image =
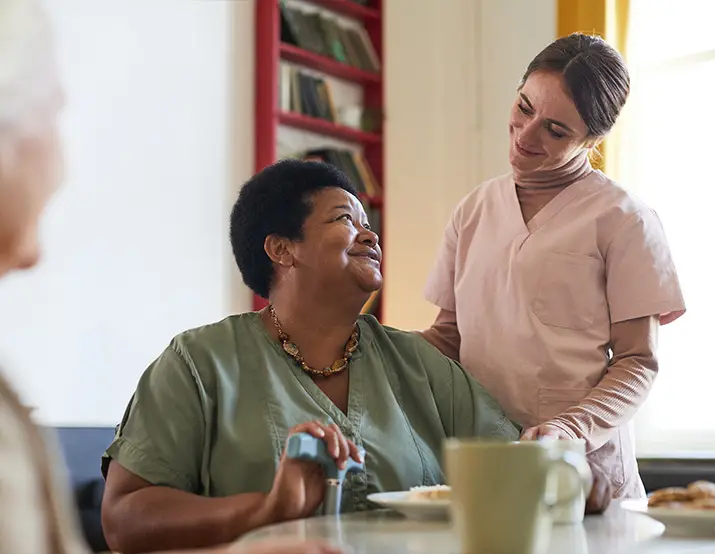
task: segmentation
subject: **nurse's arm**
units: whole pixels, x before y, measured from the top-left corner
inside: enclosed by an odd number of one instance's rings
[[[611,324],[611,346],[613,353],[613,358],[603,378],[581,402],[545,423],[555,426],[574,438],[587,439],[589,451],[597,449],[609,440],[617,428],[629,422],[646,399],[649,393],[658,371],[658,361],[656,356],[659,321],[658,316],[649,316]]]
[[[419,332],[424,338],[449,358],[459,361],[461,338],[457,324],[456,312],[448,310],[441,309],[434,322],[429,328]]]

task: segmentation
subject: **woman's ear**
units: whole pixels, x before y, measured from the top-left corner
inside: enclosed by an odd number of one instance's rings
[[[274,234],[266,236],[264,243],[264,250],[273,263],[277,264],[283,267],[290,267],[294,264],[294,260],[290,246],[290,241],[284,238]]]
[[[604,138],[605,137],[588,137],[584,143],[584,147],[589,150],[592,150],[600,145]]]

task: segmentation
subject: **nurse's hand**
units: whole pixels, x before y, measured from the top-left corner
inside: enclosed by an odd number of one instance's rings
[[[323,500],[325,492],[325,475],[322,467],[318,463],[286,458],[284,449],[272,487],[265,500],[268,520],[274,523],[312,516]],[[288,437],[298,433],[307,433],[324,441],[329,455],[333,457],[340,468],[351,458],[358,462],[362,462],[357,446],[351,441],[347,440],[336,424],[326,424],[315,421],[294,426],[289,432]]]
[[[602,514],[609,507],[612,497],[612,491],[610,483],[605,473],[597,464],[588,462],[593,476],[593,486],[590,494],[586,502],[585,514]]]
[[[521,440],[537,440],[543,438],[564,439],[569,440],[573,438],[557,427],[544,423],[527,429],[522,433]]]

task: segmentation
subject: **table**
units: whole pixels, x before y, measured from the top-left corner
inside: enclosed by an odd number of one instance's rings
[[[243,537],[240,542],[249,542],[262,539],[281,537],[326,539],[335,543],[349,546],[354,554],[461,554],[457,537],[452,531],[450,522],[409,520],[398,514],[384,509],[370,512],[362,512],[340,516],[321,517],[287,522],[262,528]],[[582,525],[554,526],[548,554],[696,554],[715,553],[715,539],[675,537],[667,534],[663,525],[642,515],[626,512],[615,502],[603,516],[588,516]]]

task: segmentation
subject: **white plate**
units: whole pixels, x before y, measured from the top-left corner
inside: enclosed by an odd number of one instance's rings
[[[374,493],[367,496],[368,500],[385,508],[388,508],[398,512],[411,519],[425,520],[432,519],[438,519],[443,520],[449,518],[449,512],[450,500],[415,500],[409,498],[409,491],[401,491],[399,492],[394,492]]]
[[[646,498],[635,500],[625,500],[620,503],[621,507],[628,511],[643,514],[665,525],[666,532],[681,535],[715,536],[715,510],[703,510],[670,508],[648,507]]]

